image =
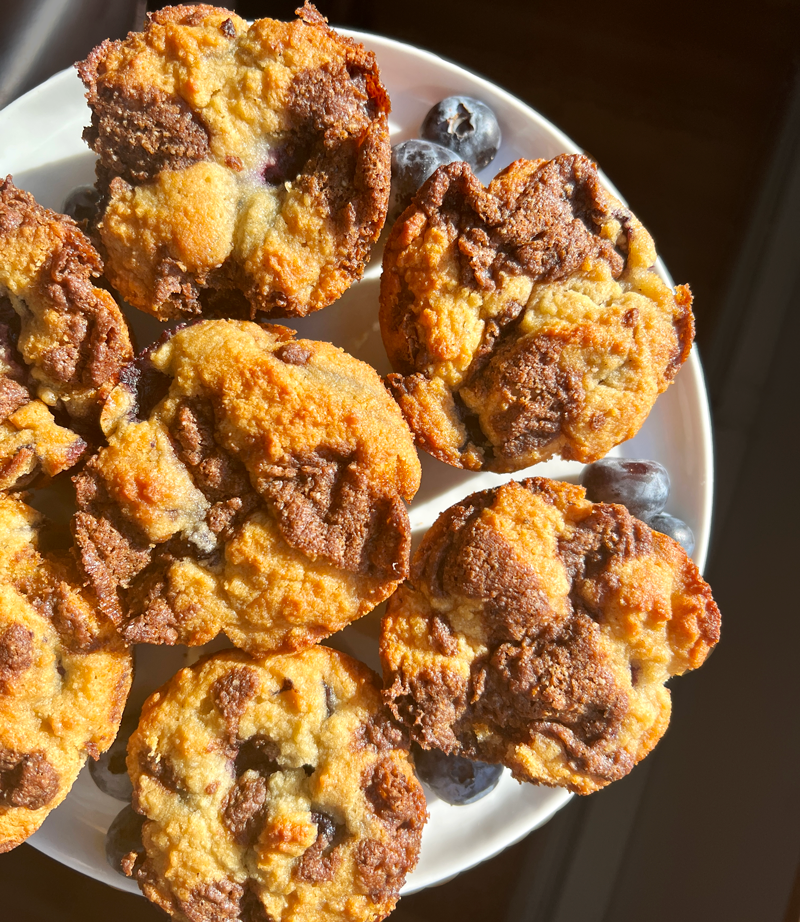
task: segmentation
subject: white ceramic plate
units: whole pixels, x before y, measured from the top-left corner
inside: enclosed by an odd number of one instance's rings
[[[351,33],[376,53],[392,102],[392,143],[414,136],[429,107],[442,98],[455,93],[477,96],[493,108],[501,125],[504,141],[496,159],[480,177],[485,181],[518,157],[540,158],[578,150],[574,143],[540,115],[504,91],[453,64],[421,50],[377,36]],[[65,70],[0,112],[0,170],[50,208],[60,210],[67,193],[77,185],[94,182],[94,156],[81,141],[81,131],[90,118],[76,73]],[[449,806],[428,791],[430,820],[425,830],[420,864],[406,884],[406,894],[440,882],[494,855],[546,821],[570,799],[564,791],[516,783],[506,772],[495,790],[473,806]],[[712,498],[712,451],[707,397],[698,356],[694,351],[671,388],[660,398],[640,433],[613,453],[621,456],[657,459],[668,468],[673,482],[668,511],[688,522],[696,536],[695,558],[702,568],[708,545]],[[105,831],[123,804],[98,791],[85,769],[68,797],[29,841],[38,849],[73,868],[116,887],[138,893],[136,885],[108,868],[104,853]],[[290,323],[305,337],[331,341],[376,367],[382,375],[390,371],[380,338],[377,318],[380,254],[376,254],[363,280],[334,305],[306,320]],[[411,521],[417,541],[441,511],[469,493],[508,480],[509,476],[466,473],[424,456],[422,487],[411,508]],[[140,647],[137,651],[136,698],[141,698],[199,655],[197,649]],[[335,637],[334,643],[377,668],[378,613],[373,613]],[[535,474],[573,480],[582,468],[578,463],[555,461],[536,466]],[[139,314],[136,322],[140,335],[151,339],[158,324]],[[668,280],[666,269],[659,263],[659,271]]]

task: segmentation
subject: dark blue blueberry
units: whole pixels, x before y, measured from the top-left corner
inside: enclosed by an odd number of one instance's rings
[[[134,811],[129,804],[116,816],[107,830],[105,846],[106,857],[109,864],[114,870],[121,874],[125,874],[122,863],[132,852],[140,857],[145,853],[142,841],[142,828],[145,818]]]
[[[490,108],[481,101],[465,96],[451,96],[437,103],[427,114],[420,129],[421,137],[455,151],[458,159],[465,161],[475,170],[483,168],[493,160],[501,144],[501,133],[496,117]]]
[[[78,222],[91,222],[97,214],[100,199],[100,195],[94,187],[89,185],[82,185],[73,189],[66,198],[63,205],[63,213],[71,217]]]
[[[587,466],[583,471],[582,483],[586,490],[587,498],[593,502],[614,503],[625,505],[632,515],[646,522],[663,510],[669,497],[670,479],[667,470],[658,462],[647,460],[634,460],[613,458],[601,460]]]
[[[660,513],[653,516],[648,523],[652,529],[668,536],[680,544],[690,557],[695,547],[695,539],[691,528],[684,522],[678,518],[666,513]]]
[[[101,754],[97,761],[89,760],[89,769],[91,777],[101,791],[121,801],[130,801],[133,790],[127,771],[126,762],[128,738],[138,724],[138,714],[125,714],[116,738],[107,751]]]
[[[326,718],[330,718],[335,711],[337,704],[336,696],[333,688],[323,681],[326,709]]]
[[[459,160],[453,152],[439,145],[424,140],[412,139],[395,145],[392,150],[392,186],[387,220],[390,224],[407,208],[416,192],[438,167]]]
[[[464,805],[472,803],[487,795],[498,783],[503,770],[501,765],[489,764],[455,755],[449,755],[437,750],[424,750],[415,745],[414,750],[415,765],[418,776],[425,783],[443,800],[454,805]]]
[[[331,848],[341,843],[346,836],[346,826],[338,822],[331,816],[323,812],[312,810],[311,815],[312,822],[317,826],[318,840],[321,840],[321,846],[326,854],[330,853]]]
[[[280,769],[278,762],[279,747],[266,734],[256,734],[250,737],[236,742],[237,750],[234,762],[236,776],[239,777],[247,771],[256,771],[266,777]],[[309,766],[313,774],[313,767]]]

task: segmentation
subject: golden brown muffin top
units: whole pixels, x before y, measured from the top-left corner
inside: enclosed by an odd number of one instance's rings
[[[250,25],[230,11],[204,5],[169,7],[150,14],[144,31],[115,42],[105,41],[78,67],[94,115],[84,137],[99,156],[98,186],[103,196],[99,233],[106,249],[109,279],[130,303],[163,319],[202,313],[206,316],[301,316],[329,304],[359,277],[385,218],[390,183],[389,105],[372,52],[331,30],[313,6],[306,4],[291,24],[263,18]]]
[[[657,397],[672,380],[689,352],[693,336],[690,292],[682,286],[673,294],[652,269],[656,257],[652,238],[630,212],[602,188],[595,165],[582,155],[561,155],[550,161],[515,161],[484,188],[466,164],[454,163],[438,169],[394,226],[386,245],[381,286],[381,331],[395,373],[387,380],[422,448],[444,461],[462,468],[514,471],[555,455],[584,462],[595,460],[637,432]]]
[[[420,468],[409,429],[372,368],[329,344],[294,339],[291,330],[239,321],[206,321],[178,331],[151,352],[140,377],[133,373],[112,393],[101,419],[108,441],[77,479],[79,508],[73,524],[84,567],[105,606],[131,642],[205,643],[222,630],[238,645],[253,651],[302,648],[337,630],[384,600],[407,572],[411,533],[403,499],[411,500],[419,486]]]
[[[120,368],[133,357],[127,326],[112,296],[92,283],[103,272],[100,257],[72,219],[40,206],[30,194],[14,186],[10,176],[0,183],[0,490],[25,487],[41,473],[50,477],[77,464],[87,445],[73,425],[86,435],[87,427],[97,423],[102,399],[117,380]],[[73,421],[67,426],[53,415],[65,409]]]
[[[215,920],[266,919],[283,922],[380,920],[393,909],[406,874],[416,865],[426,810],[424,796],[409,759],[405,737],[392,724],[381,703],[378,678],[362,664],[341,653],[319,646],[297,654],[269,657],[258,663],[238,651],[220,653],[180,672],[145,704],[140,724],[129,744],[128,767],[135,785],[134,804],[147,818],[143,832],[146,857],[128,861],[147,896],[181,922],[213,916]]]
[[[41,554],[37,548],[41,517],[19,500],[0,494],[0,852],[18,845],[39,827],[49,812],[65,798],[88,756],[95,758],[110,745],[116,735],[131,680],[130,652],[110,623],[97,616],[96,601],[82,586],[73,562],[67,555]]]
[[[132,359],[132,349],[126,323],[112,295],[94,285],[92,279],[101,275],[104,267],[97,252],[72,219],[40,206],[29,193],[15,187],[9,176],[0,185],[0,301],[7,301],[19,317],[19,328],[12,330],[17,351],[29,369],[32,393],[50,407],[63,406],[74,418],[97,417],[103,395],[117,380],[121,367]],[[9,326],[13,323],[6,315],[1,322]]]
[[[413,560],[411,578],[390,599],[380,642],[388,704],[421,745],[509,766],[516,778],[588,793],[624,775],[651,750],[666,729],[671,709],[666,679],[701,665],[719,637],[719,612],[696,567],[677,543],[633,518],[623,506],[589,503],[582,487],[535,478],[474,494],[442,514],[427,534]]]

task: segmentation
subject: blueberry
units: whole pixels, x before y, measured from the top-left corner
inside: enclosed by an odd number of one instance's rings
[[[439,102],[428,112],[421,126],[420,133],[422,137],[450,149],[456,153],[459,160],[465,160],[475,171],[483,168],[493,160],[501,144],[501,133],[496,117],[490,108],[481,101],[465,96],[451,96]]]
[[[141,857],[144,853],[142,840],[142,827],[146,819],[135,811],[129,804],[115,817],[108,829],[106,835],[105,849],[107,861],[112,868],[120,874],[125,874],[123,862],[132,852]]]
[[[71,217],[78,222],[91,222],[97,213],[100,199],[100,195],[94,187],[89,185],[82,185],[73,189],[66,198],[62,207],[63,213]]]
[[[442,800],[454,805],[464,805],[472,803],[487,795],[497,784],[502,773],[502,766],[475,761],[456,755],[449,755],[437,750],[424,750],[415,745],[414,752],[417,774]]]
[[[615,503],[625,505],[632,515],[646,522],[663,510],[669,496],[670,482],[667,470],[657,462],[648,460],[604,459],[585,467],[582,477],[582,483],[586,490],[587,498],[593,502]]]
[[[89,769],[91,777],[100,790],[114,798],[123,801],[130,801],[133,789],[126,767],[127,746],[129,737],[137,725],[137,714],[125,714],[116,738],[107,751],[101,754],[97,761],[89,760]]]
[[[413,139],[396,144],[392,150],[392,187],[387,221],[391,224],[407,208],[416,192],[438,167],[459,160],[453,152],[437,144],[417,139]]]
[[[677,517],[662,512],[652,516],[648,523],[652,529],[668,536],[680,544],[690,557],[695,547],[694,534],[688,525]]]

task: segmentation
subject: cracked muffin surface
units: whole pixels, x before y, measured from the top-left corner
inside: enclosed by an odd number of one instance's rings
[[[315,643],[377,606],[407,574],[411,533],[405,504],[419,488],[420,468],[410,430],[373,369],[329,344],[295,339],[290,330],[242,321],[204,321],[178,331],[157,347],[112,391],[101,420],[108,442],[76,477],[79,510],[72,523],[83,566],[104,608],[131,642],[203,644],[223,630],[235,645],[253,652],[298,649]]]
[[[250,25],[230,11],[200,4],[165,8],[150,14],[143,33],[131,33],[124,41],[104,41],[78,68],[93,115],[84,137],[99,156],[96,181],[103,200],[97,229],[105,248],[107,277],[128,302],[163,319],[194,316],[302,316],[334,301],[360,275],[385,219],[390,183],[389,104],[372,52],[333,31],[312,5],[305,4],[291,24],[263,18]]]
[[[92,595],[83,589],[74,563],[69,555],[41,554],[37,547],[41,516],[17,498],[0,495],[0,852],[13,848],[37,830],[51,810],[63,801],[88,757],[96,758],[114,742],[131,682],[131,661],[129,651],[110,622],[98,617]]]
[[[426,810],[425,799],[410,762],[405,735],[394,724],[381,702],[378,678],[361,662],[319,645],[301,653],[271,656],[257,662],[238,651],[222,651],[181,672],[148,700],[128,749],[128,768],[134,783],[134,806],[147,818],[143,828],[144,854],[131,853],[125,864],[146,895],[178,920],[202,919],[295,922],[318,920],[379,920],[392,911],[407,873],[416,865]]]
[[[561,155],[550,161],[515,161],[484,188],[465,163],[440,167],[393,227],[385,248],[381,286],[381,333],[395,373],[388,377],[389,384],[422,448],[446,463],[472,470],[515,471],[555,455],[588,463],[637,432],[659,394],[665,390],[689,353],[694,331],[689,288],[679,285],[674,293],[651,268],[657,258],[651,237],[634,216],[601,186],[595,165],[582,155]]]
[[[414,557],[410,579],[391,597],[382,626],[381,649],[387,704],[421,746],[508,766],[517,779],[589,793],[627,774],[655,745],[667,728],[670,714],[670,694],[663,684],[672,676],[700,666],[719,638],[719,611],[696,567],[677,543],[633,518],[623,506],[589,503],[582,488],[537,477],[471,495],[438,517]]]
[[[97,421],[103,397],[116,381],[121,367],[133,358],[127,326],[113,297],[91,281],[103,272],[101,258],[74,221],[39,205],[30,194],[14,186],[10,176],[0,183],[0,489],[24,486],[40,471],[50,477],[76,464],[87,446],[74,427],[82,430]]]

